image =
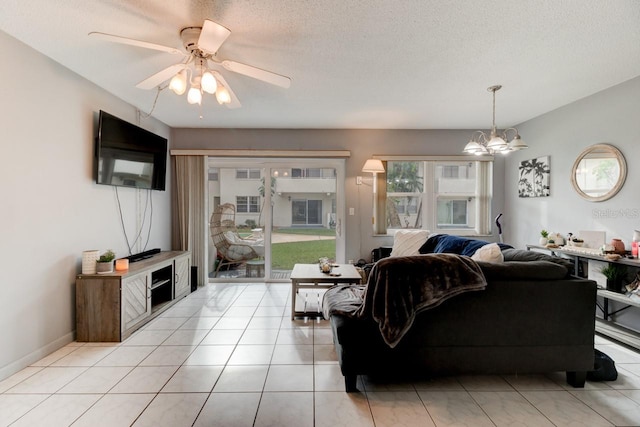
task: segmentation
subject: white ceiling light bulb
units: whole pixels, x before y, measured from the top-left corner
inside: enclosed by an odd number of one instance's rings
[[[178,73],[171,79],[169,87],[175,94],[180,95],[184,94],[187,86],[187,70],[185,69]]]
[[[230,93],[229,92],[222,84],[218,84],[218,86],[216,92],[216,98],[218,102],[220,105],[229,104],[231,101]]]
[[[201,80],[201,84],[202,90],[208,93],[212,94],[216,93],[217,85],[216,79],[211,72],[208,70],[202,74]]]
[[[201,91],[199,87],[195,85],[194,85],[188,90],[187,100],[189,104],[196,104],[201,105],[202,97]]]

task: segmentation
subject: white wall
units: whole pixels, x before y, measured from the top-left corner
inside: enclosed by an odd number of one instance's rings
[[[638,77],[528,121],[517,127],[530,148],[510,155],[505,162],[505,206],[504,227],[505,241],[520,247],[530,243],[537,243],[542,228],[565,235],[570,232],[576,233],[581,230],[591,230],[606,231],[607,241],[613,238],[620,238],[629,246],[634,229],[640,229],[640,198],[638,190],[640,171],[635,164],[640,154],[640,77]],[[571,172],[574,161],[585,148],[596,143],[609,143],[620,149],[627,161],[628,169],[626,183],[619,193],[610,200],[602,202],[590,202],[580,198],[571,185]],[[517,184],[520,161],[550,155],[551,179],[550,186],[551,196],[543,198],[518,198]],[[626,215],[635,211],[635,215]]]
[[[0,160],[0,195],[3,203],[0,212],[0,256],[2,268],[2,297],[0,301],[0,380],[72,340],[75,328],[75,275],[80,272],[81,251],[89,249],[112,249],[121,257],[128,253],[121,226],[113,187],[95,185],[93,178],[93,143],[98,110],[102,109],[136,124],[136,112],[134,108],[0,31],[0,50],[5,58],[0,64]],[[161,192],[153,191],[153,225],[148,247],[170,250],[170,191]],[[119,190],[126,229],[131,240],[143,212],[145,192],[124,188]],[[139,125],[168,138],[170,128],[155,120],[143,120]]]

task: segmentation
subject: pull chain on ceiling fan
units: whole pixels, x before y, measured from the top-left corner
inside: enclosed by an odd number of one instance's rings
[[[187,27],[182,29],[180,33],[186,53],[178,49],[149,42],[98,32],[90,32],[89,36],[107,41],[150,49],[183,56],[183,61],[172,65],[150,76],[138,83],[136,87],[147,90],[158,87],[171,78],[169,88],[178,95],[183,95],[189,85],[187,100],[190,104],[201,104],[203,93],[215,94],[218,103],[229,108],[241,108],[240,102],[219,71],[210,68],[210,64],[221,66],[226,70],[240,74],[284,88],[290,88],[291,78],[249,65],[230,60],[222,60],[217,57],[218,50],[232,32],[227,28],[206,18],[202,27]]]

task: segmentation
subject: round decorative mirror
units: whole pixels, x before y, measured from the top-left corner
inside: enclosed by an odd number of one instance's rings
[[[590,201],[602,201],[607,200],[614,196],[622,187],[626,178],[627,167],[624,157],[620,151],[615,147],[609,144],[596,144],[585,149],[578,157],[574,163],[571,177],[573,186],[577,193],[583,198]]]

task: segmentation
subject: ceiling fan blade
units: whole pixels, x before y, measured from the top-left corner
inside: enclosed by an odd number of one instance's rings
[[[223,60],[222,64],[225,69],[257,79],[278,86],[285,88],[289,88],[291,83],[291,78],[281,75],[255,67],[237,62],[228,60]]]
[[[150,49],[157,50],[173,54],[184,54],[181,50],[174,48],[161,45],[144,41],[141,41],[124,37],[109,34],[98,32],[90,32],[88,35],[93,37],[108,41],[135,46]]]
[[[211,20],[205,19],[197,44],[199,49],[208,54],[214,55],[232,32],[225,27]]]
[[[215,77],[218,81],[220,83],[228,90],[231,100],[230,104],[226,104],[227,108],[232,109],[240,108],[241,104],[235,94],[220,73],[214,70],[212,72]]]
[[[155,88],[156,87],[176,74],[183,69],[186,68],[186,64],[182,63],[178,63],[170,66],[164,69],[142,81],[136,85],[137,88],[146,90]]]

